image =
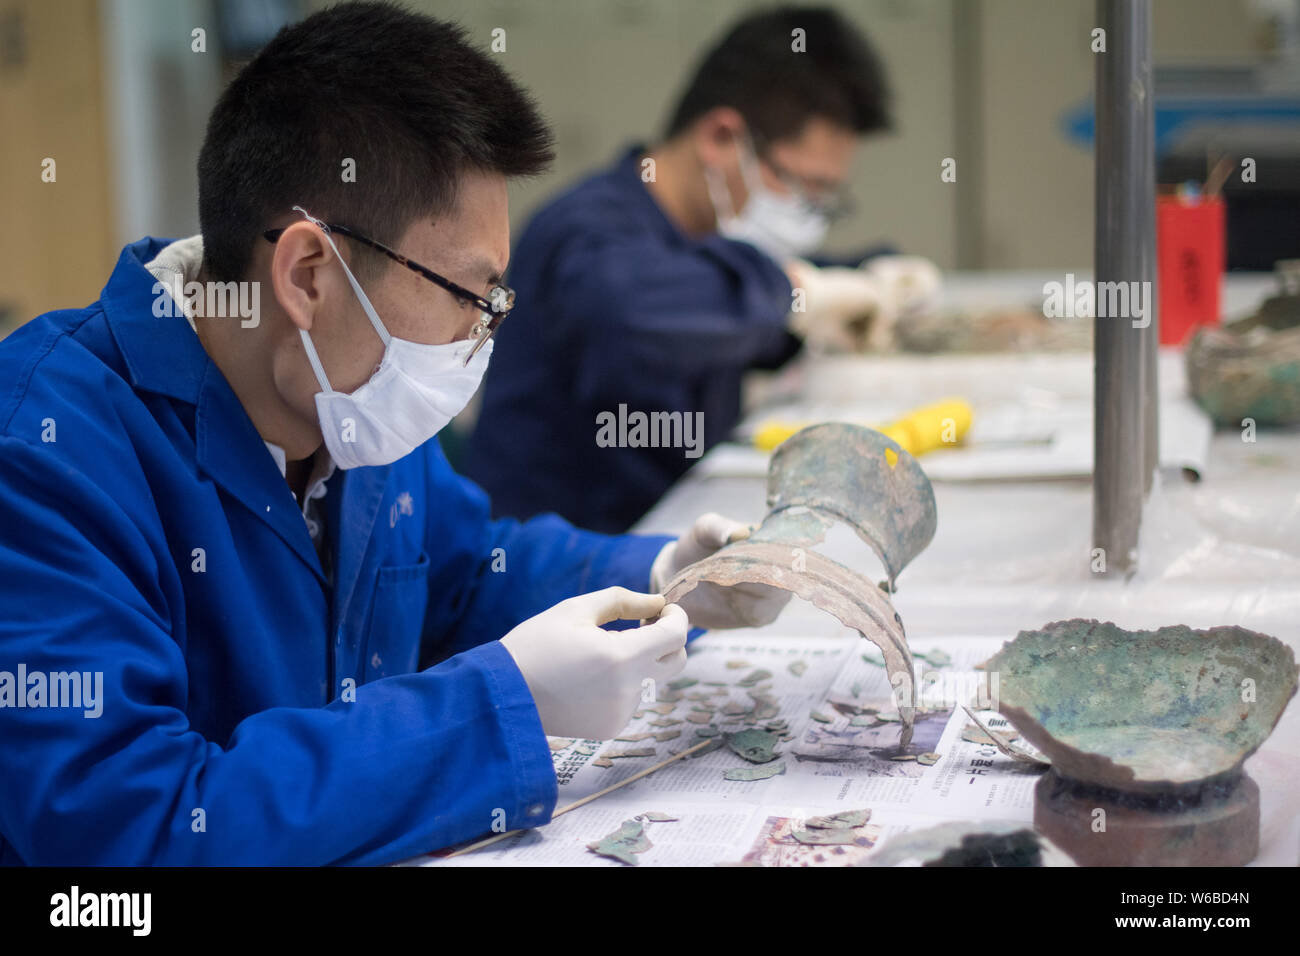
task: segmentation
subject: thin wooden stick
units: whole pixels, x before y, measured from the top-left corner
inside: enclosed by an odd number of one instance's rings
[[[552,819],[586,804],[600,797],[646,776],[676,761],[684,758],[708,745],[713,741],[711,737],[657,764],[643,770],[621,781],[569,804],[553,813]],[[457,856],[483,848],[518,833],[525,832],[525,828],[510,831],[495,835],[448,854],[445,858]]]
[[[588,803],[603,795],[644,777],[649,774],[665,766],[685,757],[709,744],[713,738],[709,738],[681,752],[660,763],[645,769],[624,780],[578,800],[558,810],[552,815],[552,819]]]
[[[1212,198],[1218,195],[1234,168],[1234,162],[1232,157],[1223,157],[1215,165],[1207,176],[1204,192],[1204,196]]]

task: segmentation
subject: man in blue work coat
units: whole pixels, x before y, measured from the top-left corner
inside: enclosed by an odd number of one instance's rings
[[[655,593],[677,570],[745,531],[733,522],[707,515],[679,540],[594,535],[554,517],[492,523],[483,491],[451,471],[433,435],[473,394],[512,296],[498,281],[508,255],[507,177],[537,172],[550,160],[550,134],[525,94],[454,27],[382,4],[339,5],[282,31],[233,81],[212,113],[199,162],[201,236],[173,242],[147,238],[126,246],[97,304],[36,318],[0,345],[0,730],[0,864],[302,864],[391,862],[501,828],[545,824],[557,798],[547,734],[613,737],[627,721],[645,685],[680,672],[688,616]],[[747,608],[726,600],[688,610],[703,627],[771,619],[780,602],[758,593]]]
[[[843,188],[859,136],[889,126],[883,70],[862,34],[834,10],[799,7],[767,11],[744,18],[709,52],[677,104],[664,141],[655,147],[633,146],[610,168],[565,191],[536,214],[514,250],[511,278],[522,304],[515,321],[502,331],[484,388],[481,412],[467,450],[466,472],[488,491],[497,514],[524,517],[551,510],[585,527],[616,533],[630,527],[703,452],[728,436],[739,418],[741,378],[749,368],[775,368],[795,354],[802,338],[841,348],[855,343],[854,324],[871,314],[875,345],[902,287],[898,269],[816,268],[805,260],[820,244],[830,219],[847,209]],[[915,271],[911,257],[895,257],[904,277]]]

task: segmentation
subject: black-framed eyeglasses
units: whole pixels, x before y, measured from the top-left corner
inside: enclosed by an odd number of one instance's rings
[[[805,204],[833,221],[843,218],[854,211],[856,203],[847,185],[814,184],[816,188],[810,191],[807,181],[779,163],[773,158],[767,144],[756,137],[752,141],[755,156],[769,167],[786,187]]]
[[[480,319],[470,331],[471,338],[475,340],[464,360],[466,366],[484,343],[491,339],[502,322],[514,307],[515,291],[499,283],[489,292],[489,298],[482,297],[375,240],[369,238],[348,227],[311,218],[313,222],[328,232],[342,235],[375,249],[439,286],[458,298],[475,306],[481,313]],[[262,237],[273,243],[277,242],[286,228],[266,230]]]

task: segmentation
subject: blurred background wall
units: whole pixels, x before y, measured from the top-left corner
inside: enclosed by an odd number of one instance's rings
[[[198,231],[194,166],[207,114],[230,72],[281,24],[327,4],[306,0],[0,0],[0,313],[11,324],[50,308],[85,304],[96,299],[122,245],[145,234],[178,236]],[[831,233],[830,249],[841,252],[885,239],[949,268],[1088,268],[1092,259],[1092,159],[1087,135],[1070,134],[1071,114],[1090,115],[1094,0],[830,0],[865,29],[884,58],[896,96],[897,131],[865,142],[854,177],[858,212]],[[655,138],[672,103],[705,47],[739,14],[767,4],[735,0],[408,0],[408,6],[462,22],[484,47],[497,27],[506,30],[505,67],[534,92],[559,135],[558,161],[551,175],[514,187],[515,231],[539,200],[587,171],[610,162],[625,143]],[[1296,0],[1155,0],[1155,62],[1218,92],[1295,45]],[[941,182],[940,165],[946,157],[957,159],[957,183]],[[57,160],[57,182],[41,182],[42,160]],[[204,52],[194,51],[196,28],[204,31]]]

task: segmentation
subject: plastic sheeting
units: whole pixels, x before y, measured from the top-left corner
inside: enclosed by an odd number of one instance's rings
[[[899,576],[893,602],[906,624],[910,644],[929,637],[992,636],[1008,638],[1051,621],[1079,617],[1113,621],[1127,628],[1153,628],[1174,623],[1200,627],[1234,624],[1275,636],[1300,653],[1300,429],[1258,430],[1256,435],[1224,429],[1214,435],[1201,482],[1193,483],[1168,475],[1157,483],[1147,507],[1139,544],[1139,569],[1128,581],[1105,579],[1091,571],[1091,482],[1084,480],[1045,482],[935,483],[939,527],[930,546]],[[1268,742],[1245,766],[1261,786],[1263,822],[1261,863],[1300,864],[1300,707],[1292,703]],[[762,477],[700,477],[690,472],[637,527],[646,532],[679,532],[706,510],[757,523],[765,513]],[[855,401],[878,386],[886,359],[835,360],[844,401]],[[884,574],[875,556],[851,532],[831,532],[821,550],[828,556],[864,574]],[[771,630],[791,634],[852,633],[799,602],[792,602]],[[911,388],[929,398],[954,391],[943,379],[927,384],[912,377]],[[980,367],[983,358],[966,357],[968,381],[1007,379]],[[1079,355],[1067,380],[1076,382],[1091,369],[1091,355]],[[817,401],[824,403],[829,376],[811,369],[804,379],[819,382]]]

